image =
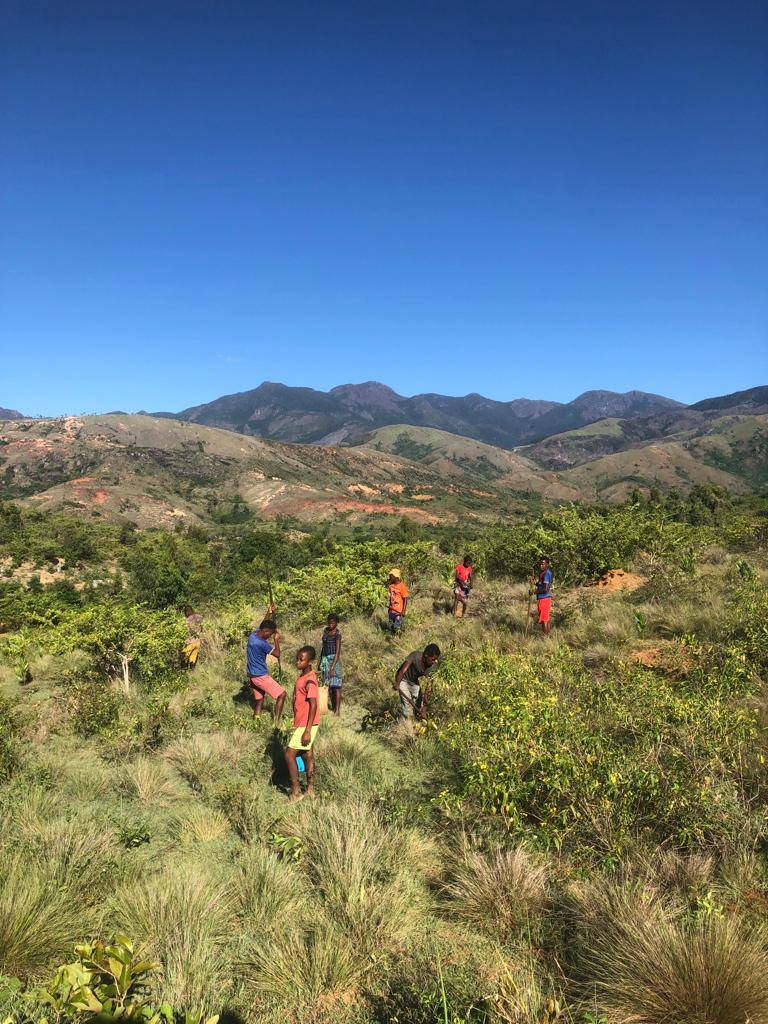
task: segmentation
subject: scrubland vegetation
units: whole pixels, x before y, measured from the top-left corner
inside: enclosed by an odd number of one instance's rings
[[[623,506],[556,508],[471,535],[398,523],[385,535],[332,539],[317,532],[242,523],[217,531],[144,532],[0,505],[0,814],[0,1021],[93,1020],[95,1000],[117,1019],[199,1022],[217,1013],[222,1021],[364,1024],[621,1024],[761,1024],[768,1021],[768,894],[766,752],[768,645],[767,506],[757,498],[734,503],[714,488],[698,488],[689,497],[650,495]],[[268,716],[254,720],[242,689],[244,637],[267,603],[266,568],[273,580],[285,652],[317,640],[327,611],[342,613],[345,700],[341,719],[323,718],[317,745],[317,800],[289,804],[279,742]],[[403,655],[430,640],[444,650],[423,726],[398,722],[392,677]],[[526,625],[528,572],[542,552],[552,557],[556,580],[553,636],[548,641]],[[415,594],[405,633],[392,641],[382,630],[385,569],[401,566]],[[449,615],[451,567],[469,549],[479,576],[466,619]],[[202,655],[194,673],[180,668],[186,602],[205,615]],[[632,590],[586,585],[618,567],[636,573]]]

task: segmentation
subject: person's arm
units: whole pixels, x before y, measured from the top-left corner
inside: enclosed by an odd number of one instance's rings
[[[339,660],[340,656],[342,641],[341,635],[338,635],[337,640],[335,655],[330,669],[329,675],[333,675],[334,671]]]
[[[409,600],[409,596],[404,596],[402,616],[406,616]]]
[[[311,738],[311,725],[314,721],[316,714],[318,702],[316,697],[308,697],[308,705],[307,724],[301,739],[302,745],[307,747],[310,742]]]
[[[393,689],[398,690],[409,665],[409,659],[406,659],[399,668],[396,673]]]
[[[271,645],[272,649],[271,653],[279,660],[281,656],[280,643],[280,636],[279,632],[275,632],[273,636],[273,644]]]

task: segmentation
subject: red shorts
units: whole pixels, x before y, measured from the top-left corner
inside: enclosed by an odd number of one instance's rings
[[[249,677],[250,683],[253,693],[254,701],[261,702],[266,694],[276,699],[285,694],[285,689],[278,682],[268,675],[256,677]]]
[[[551,603],[551,598],[537,598],[538,607],[539,623],[547,623],[550,621]]]

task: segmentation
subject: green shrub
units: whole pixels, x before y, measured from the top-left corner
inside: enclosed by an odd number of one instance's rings
[[[186,627],[181,615],[167,611],[153,611],[134,605],[127,605],[112,601],[107,604],[92,605],[67,617],[55,628],[48,630],[45,635],[45,645],[52,654],[60,654],[79,649],[89,655],[95,668],[111,679],[119,681],[125,689],[129,689],[133,672],[142,680],[151,683],[178,666],[180,651],[186,638]]]
[[[119,722],[123,698],[110,683],[99,681],[86,681],[67,687],[66,698],[73,729],[79,735],[86,737],[96,735],[107,735],[114,732]]]
[[[688,526],[667,521],[656,512],[633,505],[623,506],[575,506],[546,512],[534,519],[528,519],[519,524],[499,526],[486,531],[475,546],[479,567],[490,576],[521,578],[529,577],[543,555],[550,558],[556,581],[558,585],[578,583],[598,577],[610,569],[627,568],[639,551],[658,553],[675,562],[686,545],[690,548],[696,541],[697,534]]]
[[[643,832],[658,841],[671,840],[684,845],[735,835],[744,823],[751,782],[745,767],[759,764],[755,713],[748,703],[752,688],[742,661],[734,657],[711,671],[702,669],[683,681],[671,681],[639,666],[625,666],[601,678],[586,670],[578,658],[562,647],[539,659],[523,653],[503,656],[490,647],[448,657],[440,672],[445,682],[441,692],[448,712],[438,731],[450,755],[457,760],[465,794],[475,796],[484,810],[502,815],[510,829],[556,847],[565,846],[580,852],[615,852],[632,836]]]
[[[362,544],[340,546],[330,555],[319,559],[309,566],[291,571],[287,580],[276,585],[275,592],[278,608],[287,610],[298,623],[314,625],[332,610],[344,618],[357,614],[369,615],[386,601],[387,570],[397,565],[411,579],[422,573],[435,558],[430,544],[423,542],[403,545],[383,542],[367,542]]]

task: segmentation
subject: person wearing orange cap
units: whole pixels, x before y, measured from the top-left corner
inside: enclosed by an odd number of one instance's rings
[[[401,570],[394,568],[389,571],[388,586],[389,603],[388,608],[388,628],[394,634],[401,629],[407,609],[409,597],[409,590],[402,578]]]

